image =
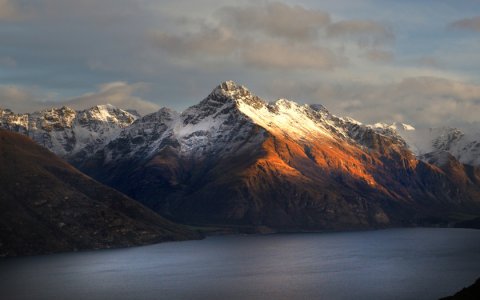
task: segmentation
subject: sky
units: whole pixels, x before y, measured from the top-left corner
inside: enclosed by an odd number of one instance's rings
[[[319,103],[338,116],[350,116],[364,123],[403,122],[419,127],[455,126],[480,128],[480,0],[416,0],[256,1],[246,0],[224,1],[198,0],[0,0],[0,107],[9,108],[16,112],[30,112],[53,106],[67,105],[78,109],[108,103],[145,114],[166,106],[180,111],[199,102],[223,81],[232,80],[247,87],[254,93],[268,101],[285,98],[302,103]]]

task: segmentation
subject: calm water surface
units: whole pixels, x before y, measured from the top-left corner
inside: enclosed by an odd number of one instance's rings
[[[0,260],[0,299],[237,299],[434,299],[451,294],[480,277],[480,230],[456,229],[427,229],[419,228],[357,232],[310,234],[289,234],[211,237],[200,241],[176,242],[142,247]]]

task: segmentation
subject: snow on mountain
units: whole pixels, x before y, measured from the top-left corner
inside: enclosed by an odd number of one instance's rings
[[[282,99],[269,103],[252,94],[247,88],[227,80],[213,90],[204,100],[180,113],[164,107],[155,113],[142,117],[137,117],[134,113],[119,109],[111,105],[99,105],[83,111],[75,111],[67,107],[57,108],[29,114],[16,114],[8,110],[0,110],[0,126],[29,136],[58,155],[65,157],[76,157],[74,163],[80,162],[87,155],[93,154],[111,141],[115,142],[107,150],[107,160],[116,159],[123,156],[137,156],[150,157],[164,147],[175,148],[180,156],[197,156],[228,154],[234,151],[243,151],[259,141],[249,139],[252,130],[261,130],[296,140],[344,140],[365,145],[362,140],[365,132],[372,129],[351,118],[341,118],[332,114],[321,105],[302,105],[286,99]]]
[[[442,127],[443,128],[438,128],[419,130],[416,136],[416,145],[422,145],[421,141],[423,140],[428,142],[425,148],[421,148],[421,146],[417,146],[416,148],[419,155],[435,151],[445,151],[451,154],[462,163],[476,166],[480,166],[480,132],[476,133],[466,133],[461,130],[456,128]]]
[[[401,131],[414,131],[415,129],[412,125],[401,123],[395,122],[391,124],[383,123],[378,123],[371,125],[367,125],[370,127],[376,129],[384,130]]]
[[[117,140],[112,142],[105,150],[107,160],[112,160],[135,156],[147,158],[152,156],[163,148],[168,147],[175,150],[178,155],[196,157],[211,155],[223,155],[245,150],[261,140],[250,139],[253,131],[260,130],[292,139],[299,140],[340,139],[356,143],[352,128],[362,127],[367,130],[361,123],[350,118],[340,118],[330,114],[322,105],[301,105],[290,100],[282,99],[269,103],[252,94],[248,89],[231,81],[226,81],[213,90],[204,100],[180,113],[164,108],[155,113],[142,117],[121,132]]]
[[[324,228],[394,224],[401,224],[413,215],[416,223],[419,212],[427,214],[437,203],[457,205],[460,200],[473,201],[478,198],[477,188],[457,160],[448,165],[452,173],[418,160],[401,137],[400,132],[416,133],[412,126],[404,124],[366,126],[350,118],[340,118],[330,113],[322,105],[303,105],[284,99],[269,103],[252,94],[248,89],[230,81],[221,84],[199,103],[180,113],[164,108],[155,113],[142,117],[122,130],[118,136],[93,155],[76,164],[78,168],[94,178],[118,189],[171,219],[194,224],[231,224],[262,225],[281,228]],[[442,161],[429,158],[434,163]]]
[[[67,157],[82,151],[86,151],[92,153],[109,141],[113,139],[120,133],[122,129],[132,124],[138,118],[133,115],[123,110],[117,108],[109,104],[105,105],[100,105],[81,111],[76,111],[67,107],[55,108],[45,110],[29,114],[17,114],[7,109],[4,110],[0,109],[0,127],[24,134],[30,137],[39,144],[47,148],[58,155],[63,157]]]
[[[198,104],[191,107],[180,113],[164,108],[155,113],[143,117],[121,132],[118,138],[108,145],[105,150],[107,160],[136,156],[147,158],[166,148],[174,149],[178,155],[194,157],[212,155],[220,155],[243,149],[253,142],[248,140],[249,133],[254,127],[253,123],[247,122],[247,117],[236,109],[238,103],[233,98],[228,96],[228,91],[218,87],[208,97]],[[254,100],[250,95],[243,100],[248,101]],[[224,88],[229,89],[225,84]]]
[[[476,133],[466,133],[459,129],[449,127],[427,128],[415,128],[411,125],[400,123],[387,124],[385,123],[377,123],[373,125],[367,125],[379,133],[401,137],[407,144],[411,150],[421,159],[430,162],[440,162],[445,161],[446,153],[450,154],[462,163],[476,166],[480,165],[480,132]],[[434,159],[434,156],[438,156],[438,159]]]
[[[56,108],[30,114],[16,114],[7,109],[0,109],[0,126],[29,136],[58,155],[65,157],[91,155],[111,141],[117,140],[116,150],[108,154],[109,160],[124,155],[131,156],[135,155],[150,156],[165,146],[177,149],[179,154],[186,156],[216,155],[229,153],[243,149],[255,141],[243,142],[241,136],[248,140],[249,132],[255,128],[296,140],[344,140],[371,148],[371,132],[391,138],[394,143],[400,146],[406,146],[421,159],[426,153],[447,151],[464,164],[480,165],[480,134],[467,134],[457,129],[447,127],[427,129],[417,129],[411,125],[402,123],[378,123],[371,125],[365,125],[349,117],[337,117],[320,105],[302,105],[286,99],[282,99],[268,103],[254,95],[246,88],[231,81],[226,81],[213,90],[204,100],[180,113],[164,108],[155,113],[142,117],[135,112],[122,110],[110,105],[99,105],[83,111],[75,111],[67,107]]]

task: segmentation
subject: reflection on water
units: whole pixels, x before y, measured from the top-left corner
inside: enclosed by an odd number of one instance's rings
[[[1,260],[0,265],[0,298],[5,299],[239,299],[434,299],[451,294],[480,277],[480,230],[456,229],[393,229],[377,231],[311,234],[290,234],[211,237],[201,241],[167,243],[143,247]]]

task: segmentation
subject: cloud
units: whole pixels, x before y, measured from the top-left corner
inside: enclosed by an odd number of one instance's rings
[[[219,55],[228,55],[232,53],[239,43],[239,42],[229,29],[221,26],[212,28],[213,27],[202,26],[196,33],[187,33],[183,35],[173,35],[169,33],[156,31],[149,33],[149,38],[153,44],[170,53],[175,55],[186,56],[198,54]]]
[[[242,58],[248,65],[260,68],[297,69],[307,69],[330,70],[346,63],[346,58],[337,57],[330,49],[314,46],[303,46],[287,45],[283,43],[265,42],[252,44],[242,50]]]
[[[220,9],[218,13],[222,19],[222,24],[227,24],[235,28],[239,31],[257,31],[271,37],[278,37],[290,40],[314,40],[317,36],[318,30],[330,23],[330,17],[328,13],[319,10],[309,9],[299,5],[295,5],[291,6],[280,2],[270,2],[263,5],[252,5],[241,7],[228,6]]]
[[[156,104],[146,101],[135,95],[136,93],[146,89],[146,85],[142,83],[129,84],[125,82],[114,82],[100,85],[98,91],[80,96],[62,103],[75,109],[85,109],[100,104],[106,104],[108,103],[123,109],[132,109],[137,110],[141,115],[157,111],[160,107]]]
[[[205,64],[211,65],[216,62],[230,65],[252,67],[259,69],[306,70],[333,70],[347,65],[348,60],[342,48],[344,44],[340,46],[329,38],[341,38],[346,41],[361,45],[361,50],[354,46],[353,51],[361,51],[358,57],[374,62],[388,62],[393,60],[393,52],[376,48],[381,44],[394,39],[394,34],[387,26],[373,21],[365,20],[343,21],[332,23],[329,14],[320,10],[310,9],[297,5],[291,5],[279,2],[268,2],[261,4],[253,4],[241,6],[227,6],[219,8],[209,21],[183,18],[180,25],[190,24],[189,31],[176,30],[172,32],[164,31],[155,31],[147,34],[151,44],[178,60],[170,62],[180,65]]]
[[[35,95],[33,91],[29,89],[22,87],[11,85],[0,85],[0,108],[4,109],[7,108],[16,111],[24,112],[25,107],[31,107],[35,110],[42,106],[34,102]]]
[[[21,113],[38,111],[42,109],[51,107],[56,105],[51,105],[55,95],[51,93],[46,92],[37,86],[2,85],[0,85],[0,108],[5,109],[10,109],[15,112]]]
[[[17,64],[16,60],[15,60],[11,57],[8,56],[4,57],[0,57],[0,67],[15,67]]]
[[[424,56],[415,60],[415,63],[419,64],[423,66],[435,68],[440,68],[442,67],[442,63],[435,57],[428,56]]]
[[[366,52],[365,57],[369,60],[373,62],[379,62],[384,63],[393,61],[394,57],[393,53],[390,51],[381,50],[377,49],[371,49]]]
[[[199,60],[210,62],[221,57],[223,63],[228,60],[232,63],[241,62],[247,66],[260,69],[271,68],[279,69],[300,70],[314,69],[317,70],[331,70],[339,66],[346,64],[347,59],[336,54],[328,48],[309,43],[295,44],[291,44],[284,41],[274,39],[262,41],[245,37],[240,40],[241,37],[236,36],[230,31],[222,26],[217,28],[207,28],[194,34],[190,33],[182,35],[171,35],[163,32],[150,34],[154,45],[175,56],[190,60],[194,57]]]
[[[395,35],[389,27],[381,23],[369,20],[345,20],[343,21],[335,22],[328,26],[326,31],[328,37],[336,37],[354,39],[361,46],[367,47],[380,45],[394,41]]]
[[[24,18],[26,14],[25,13],[21,8],[18,2],[17,2],[10,0],[0,0],[0,21],[16,21]]]
[[[64,105],[78,110],[85,109],[101,104],[111,104],[122,109],[132,109],[136,110],[141,114],[145,114],[153,112],[159,109],[158,105],[147,101],[135,95],[145,89],[146,85],[142,83],[129,84],[125,82],[114,82],[105,84],[99,86],[97,91],[63,101],[54,101],[51,95],[45,93],[36,88],[13,86],[0,86],[0,108],[7,108],[19,113],[32,112],[53,107],[59,107]]]
[[[310,103],[321,103],[333,112],[341,116],[351,116],[364,123],[389,122],[395,121],[409,123],[419,127],[431,127],[448,125],[462,127],[470,123],[478,122],[478,113],[480,109],[480,84],[466,83],[444,78],[434,77],[409,77],[396,82],[381,84],[356,83],[338,84],[312,82],[300,85],[294,82],[287,83],[283,82],[272,85],[271,89],[278,93],[297,99],[304,99]]]
[[[449,24],[448,27],[452,29],[458,29],[471,31],[480,32],[480,16],[473,16],[475,17],[461,19],[456,21]]]

